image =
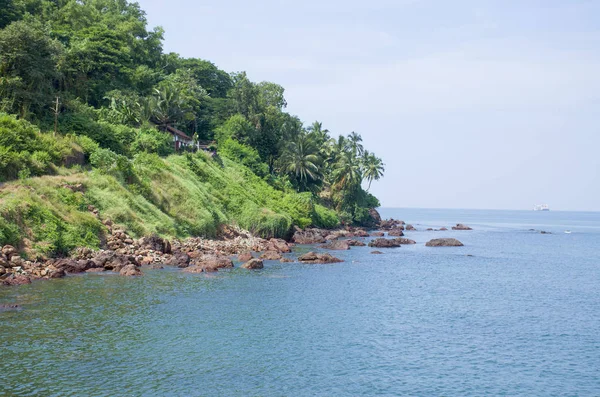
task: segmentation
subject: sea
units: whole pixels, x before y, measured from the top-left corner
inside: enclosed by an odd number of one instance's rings
[[[405,235],[418,242],[414,245],[382,250],[384,255],[373,255],[370,247],[354,247],[347,251],[332,251],[345,262],[321,266],[267,261],[263,270],[252,271],[236,268],[209,274],[186,274],[176,269],[144,270],[144,277],[128,278],[106,274],[79,275],[17,287],[0,288],[0,304],[19,304],[20,310],[0,311],[0,396],[600,396],[600,213],[421,209],[382,209],[382,217],[404,220],[418,229]],[[465,244],[461,247],[425,247],[428,239],[453,236]],[[473,231],[426,231],[458,223],[470,225]],[[298,246],[292,256],[317,248],[309,246]]]

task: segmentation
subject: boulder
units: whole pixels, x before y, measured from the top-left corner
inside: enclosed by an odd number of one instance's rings
[[[357,229],[353,231],[352,231],[350,236],[353,237],[369,237],[369,233],[366,231],[362,229]]]
[[[387,219],[389,220],[384,220],[379,223],[379,228],[383,230],[388,230],[402,226],[406,223],[403,221],[391,219]]]
[[[332,250],[346,250],[350,249],[350,245],[348,240],[335,240],[327,243],[328,244],[321,245],[322,248]]]
[[[15,254],[17,254],[17,252],[16,248],[10,245],[6,245],[2,247],[1,252],[6,256],[9,261],[11,257],[11,256]]]
[[[282,255],[276,251],[265,251],[260,257],[260,259],[265,260],[280,260],[282,257]]]
[[[129,264],[122,267],[119,272],[119,275],[124,276],[139,276],[143,275],[139,268],[132,264]]]
[[[61,258],[63,259],[58,259],[51,263],[55,269],[68,273],[81,273],[91,268],[96,267],[96,264],[92,261],[83,259],[77,260],[69,258]]]
[[[413,240],[406,238],[397,238],[393,240],[397,241],[399,244],[404,245],[408,245],[415,244],[417,243]]]
[[[388,236],[393,237],[397,237],[404,236],[402,229],[398,228],[394,228],[388,232]]]
[[[442,231],[446,231],[449,230],[445,227],[443,227],[438,230]]]
[[[246,262],[252,259],[253,257],[252,253],[250,251],[246,251],[241,253],[240,253],[237,258],[240,262]]]
[[[463,224],[460,224],[460,223],[455,226],[452,227],[452,230],[471,230],[473,229]]]
[[[249,261],[245,263],[241,266],[241,268],[248,269],[262,269],[264,266],[262,259],[254,258]]]
[[[195,266],[198,267],[203,268],[205,272],[217,271],[218,269],[229,268],[233,268],[234,266],[232,261],[230,258],[220,257],[214,258],[208,258],[201,261],[195,263]]]
[[[370,236],[375,237],[381,237],[385,236],[385,233],[383,232],[372,232]]]
[[[321,254],[313,252],[309,252],[299,257],[298,260],[303,263],[308,264],[326,264],[343,262],[341,259],[334,257],[327,253]]]
[[[179,251],[174,253],[173,253],[171,257],[165,261],[164,262],[165,265],[170,266],[175,266],[181,268],[185,268],[189,266],[190,258],[190,256],[183,252]]]
[[[276,251],[280,253],[287,253],[291,252],[291,249],[289,245],[285,240],[272,238],[267,245],[268,250],[272,250]]]
[[[372,251],[369,253],[379,255],[383,254],[383,252],[375,250],[376,251]]]
[[[284,257],[282,257],[280,261],[282,263],[289,263],[294,262],[294,260],[290,258]]]
[[[296,231],[293,236],[292,239],[293,242],[299,244],[311,244],[326,243],[324,236],[330,234],[318,229],[308,229],[303,231]]]
[[[29,276],[24,275],[20,274],[13,274],[3,280],[1,284],[8,286],[15,286],[27,284],[31,284],[31,280]]]
[[[406,231],[416,231],[416,229],[413,225],[409,224],[407,225],[406,226]]]
[[[454,247],[463,246],[463,245],[459,240],[452,238],[441,238],[437,239],[433,239],[427,242],[426,245],[428,247]]]
[[[382,220],[381,216],[380,215],[376,209],[372,208],[369,211],[369,215],[371,222],[369,223],[376,225],[380,224]]]
[[[365,244],[363,241],[351,239],[347,241],[350,246],[366,246],[366,242]]]
[[[169,241],[164,239],[154,233],[153,235],[146,237],[142,238],[142,245],[157,252],[168,254],[171,253],[171,245]]]
[[[370,247],[383,248],[394,248],[399,247],[402,245],[395,239],[378,238],[368,243],[369,248]]]

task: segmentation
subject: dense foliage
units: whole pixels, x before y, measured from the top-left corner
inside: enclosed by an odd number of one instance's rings
[[[226,73],[207,60],[182,58],[178,54],[162,52],[163,29],[149,29],[140,5],[123,0],[2,0],[0,27],[0,182],[48,174],[91,172],[95,178],[80,205],[95,203],[116,220],[141,233],[151,231],[175,235],[213,235],[220,223],[232,222],[263,235],[286,235],[293,225],[333,227],[341,223],[369,223],[368,209],[380,203],[362,187],[383,176],[383,161],[363,148],[360,134],[334,137],[318,121],[307,127],[299,118],[286,112],[284,88],[272,82],[253,83],[244,72]],[[6,223],[12,213],[30,220],[43,220],[62,237],[48,250],[57,252],[95,239],[80,230],[71,230],[70,221],[54,209],[43,210],[43,202],[31,201],[27,212],[17,211],[20,205],[6,204],[10,196],[4,195],[0,207],[5,217],[0,225],[0,243],[13,240],[23,229],[26,222],[14,227]],[[198,141],[214,140],[219,155],[175,153],[173,139],[166,127],[175,127]],[[224,186],[204,195],[200,192],[220,183]],[[80,167],[68,172],[60,167]],[[42,190],[41,182],[29,182]],[[78,178],[87,181],[90,175],[84,174]]]

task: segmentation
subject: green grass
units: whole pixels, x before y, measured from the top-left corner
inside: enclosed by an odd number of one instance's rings
[[[136,237],[157,233],[162,236],[182,238],[190,236],[214,237],[222,224],[237,225],[263,237],[287,237],[292,230],[292,225],[334,227],[340,223],[335,212],[314,203],[310,194],[278,191],[246,167],[226,158],[214,160],[205,153],[174,155],[164,158],[148,154],[138,155],[128,166],[85,172],[61,169],[58,176],[44,176],[6,183],[0,192],[0,243],[17,245],[28,257],[62,255],[80,246],[99,247],[106,231],[101,220],[110,219]],[[84,192],[74,192],[63,185],[83,184]],[[99,210],[100,220],[87,208],[91,205]]]

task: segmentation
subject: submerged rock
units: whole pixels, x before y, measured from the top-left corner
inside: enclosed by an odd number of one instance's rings
[[[383,254],[383,252],[375,250],[376,251],[372,251],[369,253],[379,255]]]
[[[375,237],[381,237],[385,236],[385,233],[383,232],[372,232],[370,236]]]
[[[406,231],[415,231],[417,230],[413,225],[409,224],[406,227]]]
[[[367,246],[365,245],[367,244],[362,241],[352,239],[347,241],[350,246]]]
[[[463,244],[458,240],[453,238],[440,238],[438,239],[433,239],[427,242],[425,246],[432,247],[455,247],[461,246],[465,245]]]

